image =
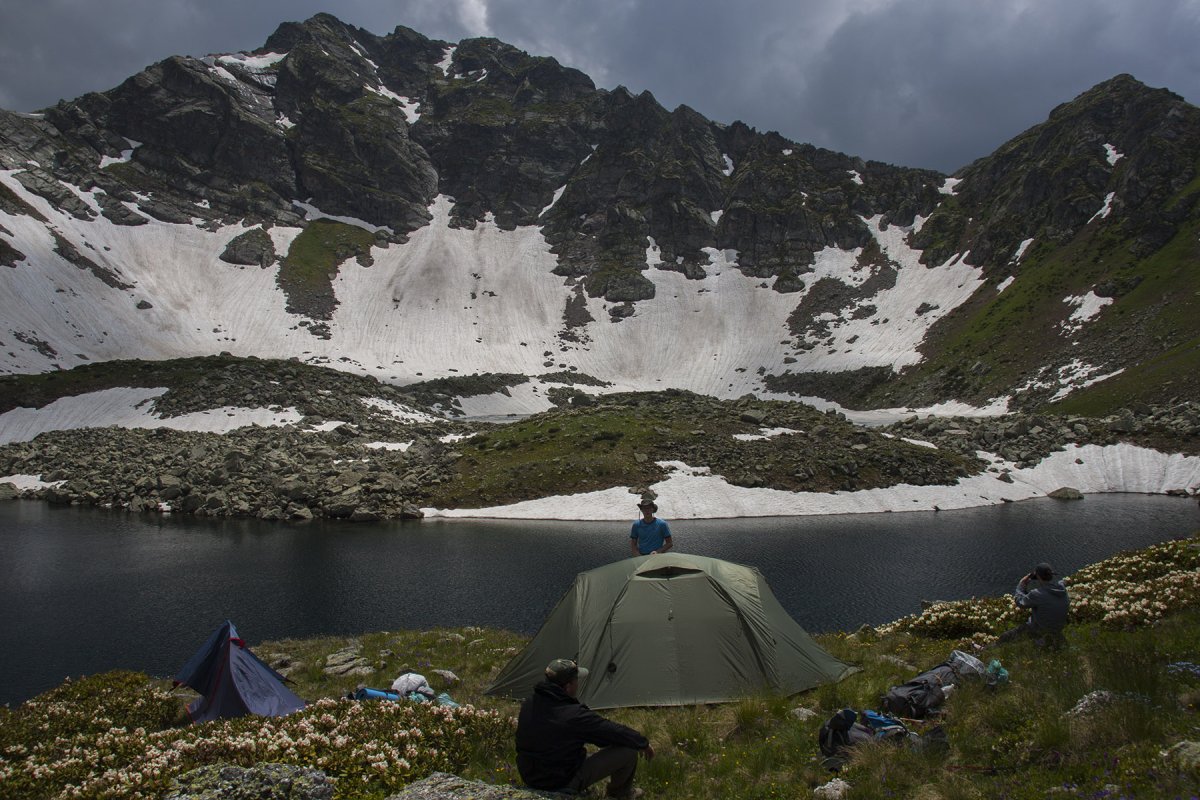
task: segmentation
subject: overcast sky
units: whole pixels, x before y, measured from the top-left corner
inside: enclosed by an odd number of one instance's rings
[[[686,104],[720,123],[741,120],[763,131],[775,130],[792,139],[894,164],[954,171],[1043,119],[1053,107],[1117,73],[1130,73],[1151,87],[1167,87],[1191,102],[1200,102],[1200,0],[621,0],[340,0],[336,4],[285,0],[0,0],[0,108],[27,112],[94,90],[105,90],[170,54],[201,55],[256,49],[282,21],[301,20],[323,10],[380,36],[403,24],[433,38],[455,41],[471,36],[493,36],[536,55],[550,55],[589,74],[599,87],[651,91],[666,108]]]

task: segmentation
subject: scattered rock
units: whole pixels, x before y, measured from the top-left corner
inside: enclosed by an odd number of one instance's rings
[[[790,710],[789,714],[795,719],[802,722],[818,717],[818,712],[805,707],[797,707]]]
[[[911,671],[916,669],[914,665],[899,657],[892,654],[884,654],[879,657],[879,660],[894,664],[907,671]]]
[[[15,484],[8,482],[0,483],[0,501],[16,499],[21,495]]]
[[[447,687],[453,686],[460,682],[460,678],[452,671],[443,669],[434,669],[431,673],[441,678],[444,683]]]
[[[191,771],[176,779],[176,786],[164,800],[333,800],[334,781],[321,771],[291,765],[264,763],[249,768],[222,764],[208,765]]]
[[[326,658],[324,673],[332,675],[364,675],[373,674],[375,670],[361,654],[359,646],[355,645],[331,654]]]
[[[827,783],[817,787],[813,791],[813,797],[819,800],[842,800],[851,787],[849,783],[839,778],[835,778]]]
[[[465,779],[445,773],[435,772],[423,780],[410,784],[397,794],[389,796],[386,800],[541,800],[545,798],[558,798],[567,796],[558,793],[534,791],[506,786],[493,785]]]
[[[1047,497],[1063,500],[1082,500],[1084,497],[1080,491],[1071,487],[1062,487],[1047,494]]]
[[[1181,741],[1162,753],[1164,758],[1178,769],[1200,773],[1200,742],[1194,741]]]

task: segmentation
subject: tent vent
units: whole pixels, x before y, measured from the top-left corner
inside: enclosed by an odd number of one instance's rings
[[[666,579],[678,577],[702,574],[703,570],[675,565],[667,565],[659,568],[637,572],[637,577],[643,578]]]

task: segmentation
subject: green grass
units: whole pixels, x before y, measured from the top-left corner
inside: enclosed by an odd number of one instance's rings
[[[762,414],[763,422],[749,421],[743,415],[751,406],[674,391],[618,394],[604,396],[596,407],[559,409],[491,429],[457,445],[462,457],[455,462],[455,477],[431,489],[430,503],[437,507],[471,508],[623,486],[639,492],[667,475],[657,460],[681,460],[693,467],[707,467],[736,486],[764,486],[791,491],[825,491],[895,485],[918,474],[949,483],[979,467],[950,452],[919,447],[873,434],[799,404],[755,400],[752,407]],[[735,441],[734,434],[756,434],[762,426],[796,429],[800,434],[755,441]]]
[[[332,283],[340,264],[349,258],[368,255],[376,236],[363,228],[331,220],[319,219],[309,224],[293,242],[281,264],[277,281],[288,298],[289,311],[299,311],[319,319],[329,319],[336,304],[336,299],[333,294]]]
[[[1077,391],[1055,408],[1074,413],[1105,414],[1134,402],[1161,402],[1168,398],[1194,396],[1199,387],[1196,347],[1200,334],[1200,246],[1197,223],[1186,220],[1169,243],[1149,257],[1139,260],[1132,254],[1133,240],[1118,223],[1086,229],[1062,248],[1039,242],[1027,252],[1017,273],[1017,280],[1002,293],[995,292],[996,279],[983,286],[974,297],[932,328],[923,350],[927,359],[875,393],[870,402],[883,403],[921,385],[937,396],[979,401],[1004,394],[1036,377],[1042,366],[1056,358],[1065,362],[1082,353],[1107,354],[1107,361],[1082,355],[1083,361],[1094,360],[1106,373],[1125,366],[1124,379],[1107,381]],[[1108,280],[1120,282],[1140,281],[1076,334],[1068,337],[1059,326],[1072,310],[1061,301],[1069,295],[1081,295]],[[1083,347],[1077,350],[1071,342],[1080,341]],[[987,370],[973,369],[978,362]]]

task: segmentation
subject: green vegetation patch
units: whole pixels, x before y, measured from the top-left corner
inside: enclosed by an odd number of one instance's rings
[[[331,220],[321,219],[311,222],[293,242],[279,269],[277,281],[288,299],[287,310],[291,313],[302,314],[314,319],[329,320],[337,304],[332,285],[340,264],[353,256],[362,261],[370,258],[370,250],[376,241],[375,234],[357,226]]]
[[[734,485],[797,491],[826,491],[877,487],[899,484],[949,484],[982,468],[978,462],[947,452],[907,444],[855,426],[840,417],[824,414],[804,404],[755,400],[723,401],[679,391],[604,395],[593,406],[557,409],[484,432],[459,445],[454,479],[432,490],[431,502],[441,508],[469,508],[620,487],[638,490],[667,476],[657,461],[681,461],[693,467],[707,467]],[[792,434],[762,437],[761,428],[787,428]],[[759,438],[737,439],[737,435]]]

